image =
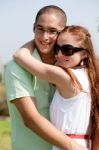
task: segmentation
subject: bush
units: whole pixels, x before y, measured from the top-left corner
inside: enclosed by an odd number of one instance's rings
[[[8,116],[9,114],[7,105],[7,101],[5,100],[0,100],[0,116]]]

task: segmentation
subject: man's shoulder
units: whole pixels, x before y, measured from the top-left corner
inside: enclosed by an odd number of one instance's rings
[[[6,66],[4,74],[5,76],[6,83],[10,82],[11,85],[10,86],[12,85],[13,87],[13,85],[18,86],[16,85],[21,86],[23,87],[24,86],[25,88],[25,85],[29,87],[32,87],[33,75],[17,64],[16,64],[14,60],[11,60]]]
[[[5,73],[7,74],[11,74],[9,75],[14,74],[15,74],[19,76],[28,76],[26,75],[31,76],[31,74],[22,67],[19,65],[13,60],[12,60],[8,62],[5,68]]]
[[[32,51],[34,48],[35,47],[34,40],[33,40],[26,42],[26,43],[19,48],[19,49],[23,49],[24,48]]]
[[[13,70],[14,69],[15,71],[15,68],[21,68],[23,67],[19,66],[13,59],[9,61],[6,65],[5,69],[8,69]]]

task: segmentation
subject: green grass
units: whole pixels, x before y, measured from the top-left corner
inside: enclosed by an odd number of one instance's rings
[[[10,124],[10,120],[8,119],[3,119],[5,120],[0,120],[0,150],[11,150],[11,138],[10,140],[11,135]]]
[[[0,119],[0,150],[11,150],[11,134],[10,123],[10,119]],[[0,100],[6,100],[6,91],[5,84],[0,83]]]

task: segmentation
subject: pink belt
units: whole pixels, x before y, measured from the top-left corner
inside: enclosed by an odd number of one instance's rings
[[[85,134],[65,134],[68,136],[75,139],[83,139],[88,140],[89,139],[89,135]],[[90,148],[89,149],[90,146],[90,145],[87,141],[87,147],[89,150]]]
[[[79,139],[88,139],[90,137],[86,134],[65,134],[68,136],[72,138]]]

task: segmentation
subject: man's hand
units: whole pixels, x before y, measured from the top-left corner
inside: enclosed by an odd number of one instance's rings
[[[71,150],[90,150],[88,148],[79,144],[74,141],[73,143],[72,141],[72,146]]]

